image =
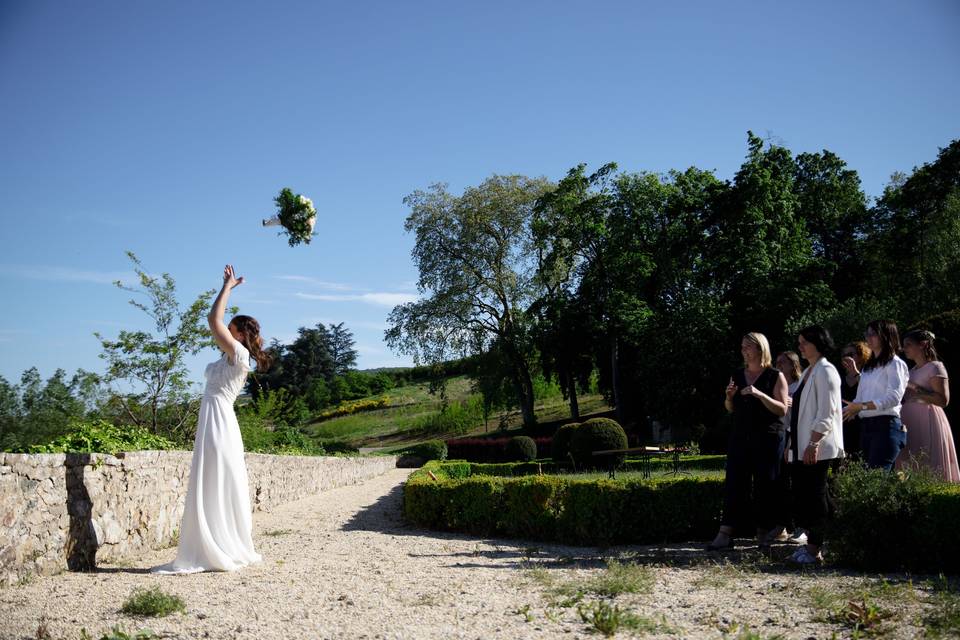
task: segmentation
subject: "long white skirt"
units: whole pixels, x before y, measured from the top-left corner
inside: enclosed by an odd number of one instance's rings
[[[232,571],[261,560],[261,556],[255,552],[252,539],[252,519],[242,438],[232,403],[220,396],[203,396],[200,408],[187,495],[181,527],[177,556],[172,563],[151,569],[153,573],[172,574],[212,571]]]

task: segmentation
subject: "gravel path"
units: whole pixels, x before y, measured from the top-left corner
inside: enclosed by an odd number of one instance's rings
[[[0,590],[0,638],[80,639],[83,627],[96,639],[116,625],[128,633],[150,628],[160,638],[470,638],[602,638],[582,619],[575,606],[604,601],[644,618],[616,634],[621,637],[738,638],[747,624],[766,637],[810,638],[849,637],[850,627],[826,620],[826,609],[865,589],[896,616],[884,623],[900,638],[918,636],[917,620],[926,610],[924,591],[905,583],[882,586],[877,580],[828,572],[798,573],[749,551],[727,559],[685,546],[593,549],[485,539],[423,531],[404,524],[400,512],[402,484],[410,471],[398,469],[359,485],[337,489],[254,516],[254,540],[265,561],[235,573],[154,576],[147,570],[174,558],[174,548],[154,552],[125,566],[107,565],[92,573],[67,573]],[[154,620],[119,614],[121,605],[134,589],[155,586],[184,598],[187,612]],[[612,601],[593,594],[610,557],[638,565],[624,579],[637,585],[640,592],[617,595]]]

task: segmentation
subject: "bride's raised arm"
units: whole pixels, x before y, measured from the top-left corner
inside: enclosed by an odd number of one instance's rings
[[[235,339],[229,329],[224,323],[224,316],[231,289],[243,283],[244,277],[236,278],[233,266],[228,264],[224,267],[223,280],[223,285],[214,302],[208,315],[208,323],[214,338],[221,350],[229,354],[233,352],[233,343]]]

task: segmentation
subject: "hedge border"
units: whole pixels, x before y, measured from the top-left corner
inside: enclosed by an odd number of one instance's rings
[[[404,487],[404,513],[411,522],[427,528],[592,546],[604,546],[620,543],[644,544],[705,539],[716,532],[722,502],[723,478],[689,476],[649,479],[578,479],[551,475],[514,478],[472,474],[472,462],[431,463],[410,476]]]

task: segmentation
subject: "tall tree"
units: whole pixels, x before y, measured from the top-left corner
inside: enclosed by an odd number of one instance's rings
[[[813,255],[819,262],[818,268],[824,281],[828,282],[839,301],[862,293],[862,283],[866,278],[864,257],[866,246],[863,241],[868,230],[869,216],[866,196],[863,192],[857,172],[847,168],[846,163],[832,152],[825,150],[820,153],[801,153],[796,157],[793,181],[793,190],[796,196],[796,215],[804,224],[812,242]]]
[[[525,426],[535,424],[533,388],[531,371],[532,347],[526,310],[537,296],[536,265],[531,252],[530,223],[534,203],[550,186],[546,180],[515,176],[492,176],[477,187],[468,187],[459,198],[449,193],[444,185],[435,185],[426,191],[416,191],[403,200],[412,210],[406,221],[405,229],[416,236],[413,257],[419,272],[418,288],[424,296],[421,300],[395,307],[389,316],[390,328],[385,332],[386,341],[393,349],[413,356],[416,362],[436,363],[461,355],[481,353],[497,340],[510,366],[508,374],[515,388]]]
[[[333,364],[334,375],[344,375],[355,366],[357,356],[357,352],[354,348],[355,343],[352,332],[344,326],[344,322],[329,325],[329,349]]]
[[[786,343],[785,324],[795,314],[833,306],[835,298],[814,258],[813,241],[798,213],[800,203],[793,184],[796,166],[788,149],[774,145],[765,145],[763,140],[748,131],[748,153],[730,188],[716,204],[716,215],[708,232],[711,255],[707,261],[713,271],[711,279],[722,300],[731,306],[731,328],[736,335],[755,330],[765,333],[774,345]]]
[[[194,355],[214,344],[205,319],[214,289],[203,292],[183,310],[177,302],[175,280],[165,272],[158,277],[149,275],[134,253],[126,252],[138,277],[140,288],[129,287],[118,281],[115,286],[145,298],[145,303],[133,298],[129,303],[149,316],[153,323],[155,332],[122,330],[114,341],[96,333],[103,350],[99,356],[107,362],[107,370],[102,380],[114,388],[114,395],[126,418],[135,424],[148,427],[151,431],[179,440],[189,439],[198,404],[190,389],[188,374],[184,361],[186,355]],[[129,386],[122,391],[116,386],[121,382]]]
[[[545,367],[559,375],[564,394],[571,401],[571,415],[578,415],[576,381],[588,379],[593,364],[591,343],[598,343],[602,371],[610,372],[608,389],[619,418],[624,418],[619,369],[619,345],[624,321],[630,310],[624,302],[633,300],[632,296],[621,297],[614,281],[614,262],[619,258],[610,243],[609,215],[612,202],[608,183],[616,167],[616,163],[609,163],[587,176],[585,163],[572,168],[554,189],[543,195],[536,204],[533,228],[538,260],[538,275],[545,293],[534,308],[540,320],[538,338],[546,352],[541,359]]]
[[[873,210],[876,228],[869,241],[873,247],[871,269],[896,301],[901,319],[908,322],[960,307],[960,283],[956,275],[960,270],[960,140],[955,140],[940,151],[936,160],[915,169],[910,176],[891,182]]]

